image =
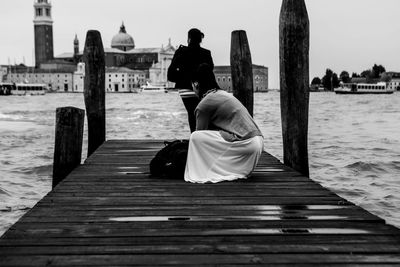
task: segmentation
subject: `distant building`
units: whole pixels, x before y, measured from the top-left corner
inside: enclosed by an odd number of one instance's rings
[[[351,79],[351,83],[367,83],[367,78],[363,77],[352,77]]]
[[[1,65],[0,68],[0,82],[3,82],[7,80],[8,66],[6,65]]]
[[[74,72],[73,77],[73,82],[74,80],[72,91],[75,92],[83,92],[84,90],[85,69],[85,63],[82,62],[77,64],[77,70]]]
[[[135,92],[141,86],[146,84],[146,72],[141,70],[132,70],[127,68],[121,67],[106,67],[105,72],[105,88],[106,92]],[[84,92],[85,64],[81,62],[82,63],[78,63],[77,71],[75,71],[73,81],[74,79],[74,85],[73,92]]]
[[[112,39],[111,48],[104,48],[105,58],[105,64],[107,68],[126,68],[137,71],[142,71],[140,75],[144,74],[147,81],[153,84],[164,85],[170,88],[171,84],[167,80],[167,71],[176,49],[172,46],[170,38],[168,42],[168,45],[154,48],[135,48],[134,40],[126,31],[124,24],[122,24],[119,32]],[[79,52],[79,41],[76,36],[73,43],[74,53],[70,52],[65,53],[55,56],[57,60],[65,62],[82,62],[83,51]],[[119,91],[122,88],[118,88]]]
[[[85,66],[82,61],[83,51],[79,51],[79,41],[76,34],[72,43],[71,52],[67,52],[54,57],[53,50],[53,31],[52,6],[49,0],[34,0],[34,19],[35,51],[35,67],[29,67],[22,64],[2,66],[0,74],[3,80],[13,83],[44,83],[53,91],[66,92],[83,92],[84,84]],[[104,48],[106,75],[105,88],[107,92],[129,92],[147,83],[158,86],[174,87],[174,83],[167,81],[167,71],[176,50],[169,38],[168,45],[154,48],[136,48],[135,41],[127,32],[123,22],[118,33],[113,36],[110,48]],[[268,91],[268,67],[253,65],[253,83],[255,92]],[[214,70],[219,84],[228,91],[232,91],[231,71],[229,66],[215,66]]]
[[[106,92],[133,92],[141,86],[146,84],[146,72],[142,70],[134,70],[123,67],[110,67],[106,69]]]
[[[385,72],[381,77],[385,76],[388,77],[388,82],[385,78],[384,80],[386,81],[388,90],[389,89],[396,90],[400,90],[400,72]],[[368,81],[368,79],[364,77],[355,77],[357,78],[352,78],[351,81],[353,83],[376,83],[380,81],[384,81],[381,78],[377,79],[373,79],[372,81]]]
[[[400,90],[400,73],[398,72],[386,72],[387,75],[391,78],[389,82],[388,83],[388,88],[391,89],[396,90]]]
[[[309,91],[311,92],[315,92],[324,91],[325,89],[322,84],[311,84],[309,87]]]
[[[29,67],[22,64],[18,65],[10,65],[6,66],[6,75],[5,81],[13,83],[39,83],[46,84],[51,90],[67,92],[73,89],[73,74],[76,69],[76,64],[72,61],[67,61],[56,59],[54,59],[53,42],[53,31],[52,6],[49,0],[34,0],[34,22],[35,67]]]
[[[253,84],[254,92],[264,92],[268,91],[268,68],[263,66],[253,65]],[[215,76],[218,83],[221,88],[227,90],[228,92],[232,92],[232,88],[231,67],[229,66],[215,66],[214,69]]]
[[[53,22],[51,14],[51,3],[47,0],[35,0],[34,5],[34,29],[35,51],[35,64],[38,69],[41,63],[43,63],[53,59],[54,55],[53,50]]]
[[[6,81],[12,83],[33,83],[46,84],[50,90],[56,91],[67,92],[72,90],[73,86],[73,71],[70,69],[64,69],[60,68],[56,69],[39,69],[32,67],[28,67],[24,65],[18,65],[9,67],[7,75]]]

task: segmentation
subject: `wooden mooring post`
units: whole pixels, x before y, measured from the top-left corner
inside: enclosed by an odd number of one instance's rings
[[[56,121],[55,140],[52,187],[53,188],[60,182],[75,168],[81,163],[83,134],[85,111],[81,109],[73,107],[62,107],[56,109]]]
[[[89,30],[87,33],[83,57],[83,60],[85,64],[84,97],[88,123],[88,157],[104,142],[106,137],[105,118],[105,58],[103,45],[100,32],[93,30]]]
[[[247,36],[245,31],[242,30],[232,31],[231,38],[231,49],[230,60],[231,68],[232,86],[233,94],[247,109],[253,117],[254,94],[253,93],[253,76],[251,55],[248,41]]]
[[[307,146],[308,128],[309,94],[309,21],[306,6],[304,0],[283,0],[281,9],[279,26],[280,48],[280,90],[281,112],[283,143],[283,150],[284,164],[293,168],[304,175],[309,176],[308,150]]]

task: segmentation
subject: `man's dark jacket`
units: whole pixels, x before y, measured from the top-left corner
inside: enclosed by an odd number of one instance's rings
[[[170,65],[168,69],[168,80],[175,83],[175,88],[184,89],[192,89],[191,80],[194,73],[197,69],[200,64],[205,63],[209,64],[213,70],[214,65],[210,51],[199,46],[185,46],[181,45],[176,51]]]

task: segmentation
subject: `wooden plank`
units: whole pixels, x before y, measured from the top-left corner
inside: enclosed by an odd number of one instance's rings
[[[143,237],[132,236],[114,237],[78,237],[74,236],[64,237],[42,237],[39,239],[23,237],[19,238],[9,238],[7,243],[0,242],[0,247],[21,246],[39,246],[37,245],[47,246],[51,245],[58,246],[72,246],[76,245],[83,246],[97,245],[106,246],[122,246],[128,244],[134,246],[143,245],[147,246],[152,245],[174,245],[172,244],[193,245],[238,244],[272,245],[299,244],[319,245],[317,244],[337,244],[341,245],[362,244],[369,244],[379,246],[382,244],[398,244],[400,240],[400,236],[392,235],[372,235],[346,234],[330,235],[328,239],[326,235],[314,235],[286,234],[283,239],[281,235],[262,235],[261,238],[257,235],[237,236],[231,235],[209,236],[206,238],[199,236],[193,236],[189,238],[185,236],[165,236]]]
[[[276,264],[304,263],[311,264],[350,264],[360,264],[364,263],[375,264],[400,264],[400,255],[353,255],[348,253],[340,254],[313,254],[309,253],[297,254],[240,254],[222,253],[220,254],[195,254],[191,255],[179,254],[151,254],[129,255],[56,255],[19,255],[15,257],[9,256],[3,257],[2,266],[12,266],[18,264],[18,266],[43,266],[47,265],[62,266],[81,266],[85,265],[96,266],[119,266],[126,265],[124,266],[148,265],[153,266],[161,264],[165,266],[168,265],[197,265],[235,265]]]
[[[227,243],[207,244],[200,243],[192,244],[182,244],[177,242],[174,244],[159,244],[155,243],[146,245],[140,244],[133,245],[128,243],[119,246],[106,244],[101,245],[89,244],[70,246],[41,245],[4,246],[0,246],[0,254],[9,255],[95,255],[100,253],[104,255],[149,254],[165,254],[169,253],[182,254],[213,254],[228,253],[235,254],[248,253],[277,254],[288,253],[292,254],[301,253],[310,253],[333,254],[339,253],[348,254],[348,253],[359,254],[373,254],[399,254],[400,249],[400,245],[392,243],[386,244],[384,243],[375,248],[376,244],[279,244],[262,244],[246,243],[238,241],[234,244]]]
[[[360,208],[348,205],[286,205],[205,205],[201,204],[195,205],[191,205],[187,204],[179,206],[179,210],[175,205],[153,205],[149,204],[139,205],[97,205],[93,206],[89,205],[56,205],[42,202],[37,204],[37,208],[30,211],[30,216],[34,216],[43,212],[53,213],[56,212],[64,212],[69,211],[74,212],[78,211],[87,212],[94,212],[98,211],[107,212],[120,212],[122,213],[127,211],[132,212],[136,211],[145,212],[165,212],[176,211],[187,212],[192,211],[200,214],[203,212],[217,211],[221,214],[227,213],[232,214],[244,212],[248,214],[255,212],[268,214],[269,213],[280,212],[283,214],[309,213],[314,211],[314,210],[320,214],[331,212],[331,214],[344,213],[358,211],[367,212]]]
[[[330,236],[339,235],[381,235],[400,236],[398,229],[376,221],[314,220],[291,220],[287,219],[283,220],[221,220],[204,218],[204,220],[169,220],[168,218],[148,217],[141,217],[130,220],[110,220],[93,223],[93,221],[84,222],[80,220],[75,221],[73,220],[61,222],[32,222],[25,218],[19,223],[10,228],[9,238],[13,237],[29,235],[36,238],[41,236],[50,237],[67,237],[71,235],[76,237],[125,236],[225,236],[230,234],[240,236],[266,236],[277,235],[281,236],[294,235],[306,236],[311,235],[325,235],[328,241]]]
[[[82,217],[104,217],[104,218],[116,216],[124,217],[129,216],[191,216],[195,217],[206,216],[229,217],[233,216],[250,217],[254,217],[259,216],[261,219],[263,216],[292,218],[301,218],[305,219],[309,217],[330,217],[335,218],[340,217],[353,218],[370,217],[371,215],[363,210],[346,209],[334,211],[328,210],[312,210],[292,211],[270,210],[255,211],[245,210],[223,210],[212,206],[207,208],[187,209],[180,208],[172,210],[152,209],[147,209],[144,207],[140,210],[125,209],[125,210],[118,209],[114,210],[103,210],[81,209],[80,210],[59,208],[56,210],[52,208],[47,208],[37,209],[29,215],[32,217],[50,218],[55,217],[66,217],[70,218],[71,216]]]
[[[198,204],[213,205],[238,205],[242,204],[257,205],[269,205],[281,204],[279,205],[296,204],[300,205],[317,204],[321,205],[328,204],[334,205],[343,203],[343,200],[336,196],[313,196],[315,197],[306,196],[280,197],[282,196],[272,197],[243,197],[239,198],[235,197],[227,197],[213,198],[199,197],[195,198],[191,197],[166,197],[162,198],[158,197],[148,197],[144,199],[143,197],[116,197],[112,198],[106,197],[75,197],[55,198],[48,196],[40,202],[42,203],[76,205],[129,205],[146,205],[150,204],[155,205],[174,205],[178,206],[187,204],[192,205]]]

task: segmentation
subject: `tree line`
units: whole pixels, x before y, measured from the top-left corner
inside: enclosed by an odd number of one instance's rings
[[[384,66],[375,64],[372,68],[363,71],[359,74],[354,71],[350,77],[350,73],[345,70],[341,72],[339,76],[334,72],[330,68],[326,69],[325,75],[321,79],[318,77],[314,77],[311,83],[311,85],[321,86],[325,88],[325,90],[333,91],[334,88],[339,87],[340,82],[346,83],[350,83],[353,78],[365,78],[367,83],[375,83],[380,81],[384,81],[386,82],[390,81],[390,77],[386,74],[386,70]]]

